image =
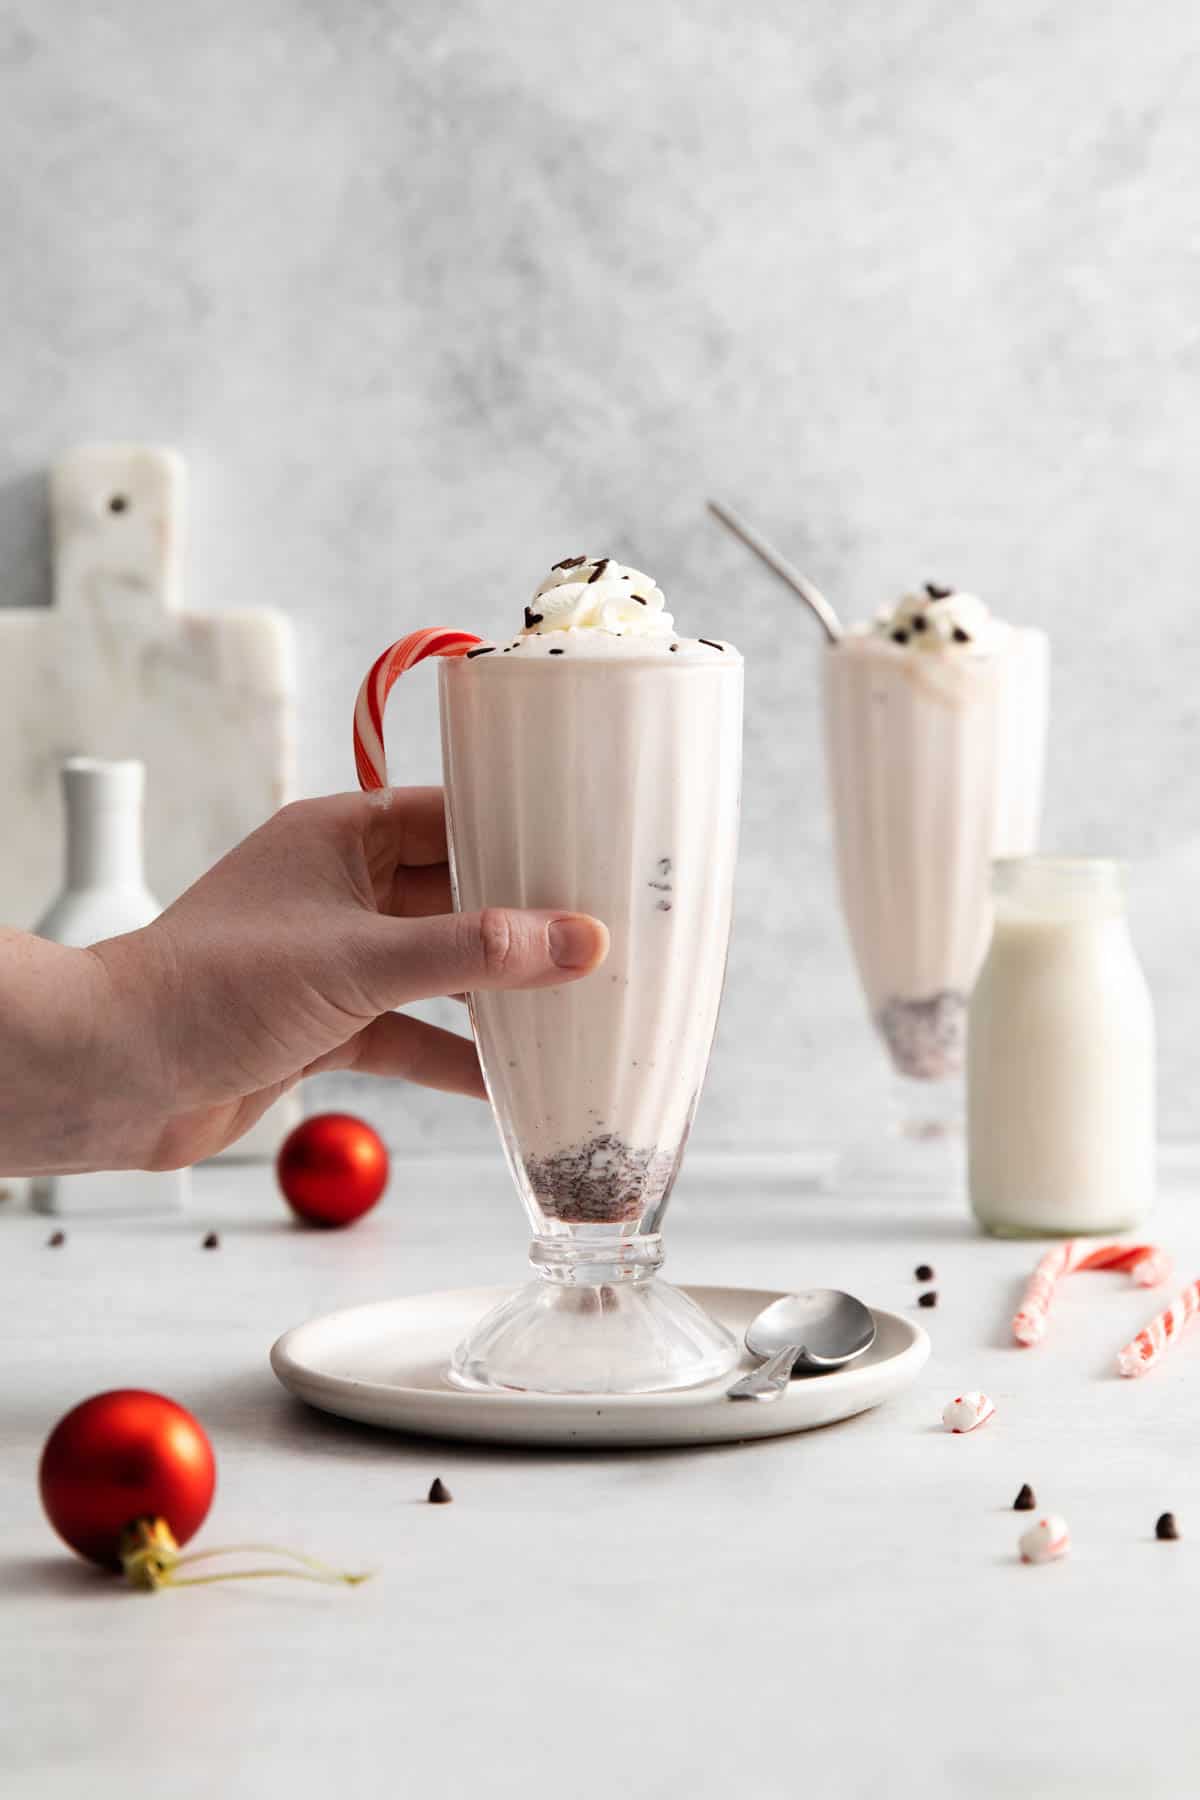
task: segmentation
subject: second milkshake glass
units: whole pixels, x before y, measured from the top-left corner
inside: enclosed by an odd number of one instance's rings
[[[502,652],[443,662],[439,669],[448,829],[456,905],[469,912],[484,906],[557,907],[594,914],[609,926],[612,947],[602,968],[578,983],[540,990],[482,992],[470,997],[471,1018],[509,1165],[534,1231],[529,1257],[538,1276],[482,1321],[455,1354],[451,1378],[465,1386],[549,1392],[629,1393],[689,1386],[726,1372],[737,1358],[733,1338],[686,1296],[660,1279],[663,1219],[704,1076],[719,1008],[730,927],[740,788],[742,661],[732,648],[683,640],[668,653],[632,639],[572,632],[570,655],[538,636]]]
[[[990,873],[992,857],[1025,855],[1035,848],[1039,826],[1048,700],[1049,643],[1042,631],[1001,626],[982,644],[931,648],[932,630],[922,639],[855,628],[824,652],[823,681],[827,755],[839,884],[848,931],[866,998],[893,1065],[893,1127],[908,1138],[936,1137],[961,1128],[967,1000],[985,950],[991,922]]]

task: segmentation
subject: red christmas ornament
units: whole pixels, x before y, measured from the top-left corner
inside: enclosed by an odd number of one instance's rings
[[[107,1567],[121,1569],[132,1533],[164,1527],[175,1544],[185,1544],[199,1528],[208,1513],[215,1489],[215,1460],[208,1437],[193,1416],[170,1399],[151,1392],[127,1389],[103,1392],[74,1407],[56,1426],[43,1449],[39,1477],[42,1501],[51,1524],[68,1545],[82,1557]]]
[[[295,1213],[310,1224],[330,1228],[347,1226],[376,1204],[388,1181],[389,1161],[387,1149],[374,1129],[353,1115],[330,1113],[313,1116],[294,1129],[285,1141],[277,1159],[277,1176],[282,1192]]]

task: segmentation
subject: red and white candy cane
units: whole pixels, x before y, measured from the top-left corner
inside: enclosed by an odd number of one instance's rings
[[[383,736],[383,716],[388,695],[398,677],[430,656],[455,657],[464,655],[482,640],[473,634],[439,626],[413,632],[390,646],[375,661],[361,685],[355,706],[353,739],[356,768],[361,788],[368,791],[388,786],[387,765]]]
[[[1118,1353],[1118,1367],[1121,1374],[1128,1377],[1138,1376],[1153,1368],[1200,1310],[1200,1280],[1188,1286],[1172,1303]]]
[[[1107,1269],[1127,1271],[1139,1285],[1153,1286],[1167,1279],[1171,1266],[1169,1257],[1156,1246],[1115,1241],[1100,1243],[1085,1239],[1069,1241],[1048,1251],[1037,1265],[1012,1323],[1013,1334],[1017,1342],[1028,1347],[1039,1344],[1045,1335],[1048,1310],[1059,1280],[1066,1274],[1080,1270]]]

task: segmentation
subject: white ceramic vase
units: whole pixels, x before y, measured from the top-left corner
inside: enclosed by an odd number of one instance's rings
[[[36,934],[68,947],[83,947],[145,926],[159,915],[161,908],[146,886],[143,869],[143,806],[146,772],[141,761],[110,761],[75,756],[63,762],[61,773],[65,813],[65,873],[63,889],[35,926]],[[103,1171],[39,1178],[32,1189],[35,1209],[58,1215],[89,1216],[175,1212],[182,1209],[187,1197],[188,1171]]]

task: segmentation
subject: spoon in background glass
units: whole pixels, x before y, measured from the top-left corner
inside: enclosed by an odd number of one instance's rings
[[[814,615],[831,645],[836,645],[843,634],[843,627],[833,607],[819,589],[730,508],[710,499],[707,504],[712,515],[748,548],[782,581],[795,593]]]
[[[876,1325],[870,1310],[852,1295],[836,1290],[818,1289],[781,1297],[762,1310],[747,1327],[744,1341],[751,1354],[765,1359],[758,1368],[735,1382],[728,1390],[729,1399],[773,1400],[786,1389],[795,1370],[814,1375],[834,1371],[863,1355],[875,1341]]]

